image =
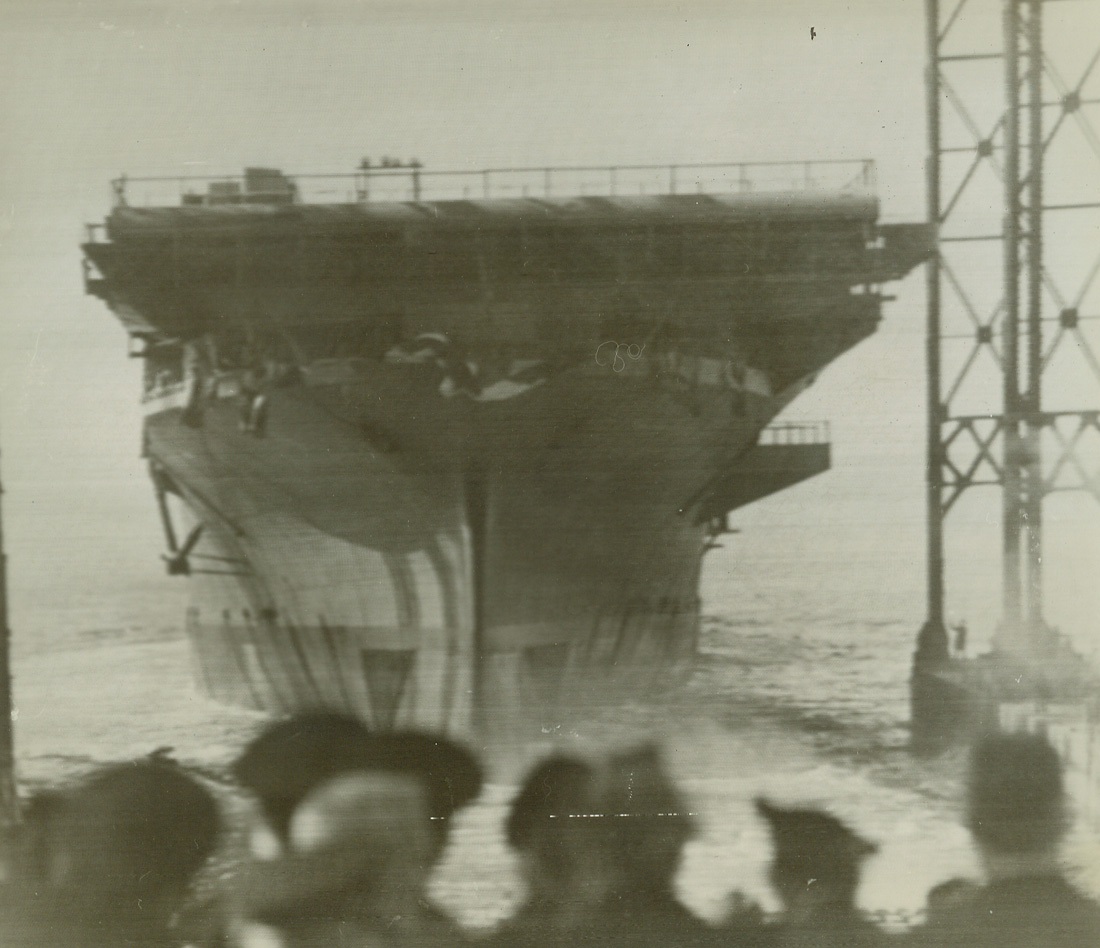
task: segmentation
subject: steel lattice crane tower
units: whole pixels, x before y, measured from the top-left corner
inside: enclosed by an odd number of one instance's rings
[[[1082,490],[1100,499],[1100,470],[1091,467],[1100,445],[1100,347],[1089,331],[1091,320],[1100,320],[1100,138],[1095,129],[1100,82],[1100,46],[1069,56],[1100,37],[1100,4],[1088,0],[926,0],[928,141],[927,184],[928,219],[938,231],[937,251],[927,266],[927,548],[928,582],[927,620],[918,637],[913,680],[914,738],[949,726],[960,709],[949,700],[953,675],[945,616],[944,526],[957,499],[972,487],[992,484],[1002,490],[1003,604],[993,654],[1019,666],[1039,666],[1061,647],[1043,612],[1043,500],[1055,490]],[[1046,390],[1069,372],[1086,381],[1052,399]],[[1047,42],[1046,26],[1056,25],[1070,42]],[[1077,360],[1077,368],[1064,369],[1066,359]],[[973,383],[985,370],[986,386]]]

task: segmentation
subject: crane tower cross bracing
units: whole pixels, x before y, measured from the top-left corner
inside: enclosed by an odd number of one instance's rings
[[[1099,4],[1085,0],[926,0],[928,141],[927,184],[928,218],[938,229],[938,250],[927,266],[927,341],[928,427],[927,458],[928,590],[927,619],[918,639],[914,672],[945,666],[949,661],[945,608],[944,532],[954,505],[971,487],[996,486],[1002,491],[1003,605],[994,650],[1025,661],[1041,658],[1058,644],[1043,615],[1043,500],[1055,491],[1086,491],[1100,500],[1100,132]]]

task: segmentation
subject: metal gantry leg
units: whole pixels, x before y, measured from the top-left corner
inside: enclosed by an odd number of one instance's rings
[[[995,653],[1021,663],[1040,661],[1058,645],[1043,611],[1043,500],[1054,490],[1081,490],[1100,498],[1100,475],[1091,472],[1085,455],[1100,448],[1100,360],[1081,320],[1100,317],[1100,256],[1088,271],[1076,295],[1059,292],[1058,258],[1045,259],[1045,245],[1067,239],[1052,214],[1092,214],[1100,226],[1100,203],[1089,183],[1100,179],[1100,141],[1086,107],[1100,105],[1100,98],[1084,91],[1099,71],[1100,47],[1070,85],[1061,76],[1063,50],[1045,36],[1043,0],[926,0],[928,164],[927,218],[938,230],[938,250],[927,266],[927,614],[914,657],[914,723],[930,702],[917,698],[928,673],[950,679],[953,664],[947,646],[945,599],[950,572],[945,557],[945,519],[961,494],[976,486],[998,486],[1002,499],[1002,614],[995,638]],[[1084,160],[1096,159],[1092,177],[1058,181],[1060,195],[1073,185],[1083,192],[1047,205],[1046,175],[1051,144],[1061,142],[1063,127],[1080,126]],[[1088,404],[1047,405],[1042,382],[1072,341],[1095,381]],[[1001,221],[980,212],[996,202],[986,169],[999,177]],[[1080,22],[1079,36],[1089,35],[1089,2],[1059,4],[1072,8]],[[999,269],[1002,288],[1001,299],[991,308],[982,296]],[[1000,36],[988,29],[989,17],[1001,16]],[[1056,321],[1058,326],[1046,342],[1044,325]],[[989,90],[1004,88],[999,102]],[[990,369],[1000,384],[989,384]],[[984,369],[988,377],[972,381]]]
[[[1042,519],[1044,490],[1042,467],[1042,444],[1043,430],[1042,405],[1043,213],[1044,151],[1043,142],[1043,81],[1042,0],[1030,0],[1027,4],[1028,18],[1026,29],[1028,104],[1028,145],[1026,265],[1027,297],[1027,387],[1023,397],[1026,414],[1026,446],[1024,460],[1025,488],[1020,502],[1026,540],[1025,554],[1027,611],[1025,618],[1029,650],[1047,651],[1048,630],[1043,612],[1042,559]]]
[[[1003,507],[1002,612],[999,646],[1016,650],[1021,633],[1021,580],[1020,559],[1021,509],[1021,431],[1019,382],[1020,262],[1020,112],[1019,1],[1007,0],[1004,6],[1004,82],[1005,88],[1003,206],[1003,284],[1004,310],[1002,320],[1003,350],[1003,476],[1002,495]]]
[[[10,660],[11,653],[10,648],[11,633],[8,619],[7,580],[7,564],[3,538],[2,521],[0,521],[0,830],[6,830],[18,820],[18,803],[16,789],[13,721],[14,712]],[[4,493],[0,485],[0,499]]]

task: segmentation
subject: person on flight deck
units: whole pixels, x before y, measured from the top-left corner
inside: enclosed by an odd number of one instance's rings
[[[1049,948],[1095,948],[1100,942],[1100,905],[1078,892],[1066,879],[1059,865],[1059,847],[1069,824],[1060,759],[1045,737],[1028,734],[993,734],[978,741],[971,753],[966,819],[984,871],[985,885],[970,887],[937,911],[914,937],[916,945],[940,948]]]
[[[239,427],[240,431],[252,434],[261,438],[266,433],[267,413],[267,397],[263,389],[265,374],[264,367],[248,367],[240,376],[240,406]]]
[[[252,857],[241,868],[230,889],[239,940],[246,945],[250,928],[258,924],[288,948],[341,944],[420,944],[461,940],[459,929],[426,897],[426,884],[448,841],[452,815],[475,798],[481,789],[481,769],[468,751],[451,741],[416,732],[371,733],[356,719],[330,712],[303,714],[270,727],[246,749],[233,768],[238,781],[255,796],[260,807],[251,834]]]
[[[955,652],[958,657],[965,657],[967,647],[968,627],[964,619],[951,628],[955,632],[954,647]]]
[[[209,366],[207,362],[207,348],[203,340],[196,340],[185,343],[181,358],[183,377],[187,384],[187,399],[181,415],[181,422],[190,427],[197,428],[202,426],[205,400],[208,396],[207,388],[210,377]]]

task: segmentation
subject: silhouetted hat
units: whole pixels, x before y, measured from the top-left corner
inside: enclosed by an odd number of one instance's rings
[[[238,781],[257,796],[273,829],[285,840],[293,811],[312,790],[331,778],[357,770],[379,770],[412,775],[424,784],[430,813],[440,834],[446,831],[446,822],[453,812],[473,800],[480,791],[482,778],[479,764],[467,750],[448,739],[412,731],[374,733],[354,717],[332,712],[309,712],[272,725],[250,744],[233,768]]]
[[[810,808],[784,808],[758,797],[754,801],[757,812],[768,822],[775,848],[775,870],[786,876],[825,881],[852,881],[863,859],[877,852],[877,846],[859,835],[838,819],[822,810]]]
[[[968,793],[968,827],[978,840],[999,852],[1018,853],[1044,849],[1056,843],[1065,830],[1066,816],[1061,761],[1045,737],[1028,734],[996,734],[979,740],[972,749]]]
[[[285,839],[294,809],[313,788],[333,776],[367,766],[371,750],[371,733],[361,722],[347,715],[327,712],[309,712],[270,725],[248,745],[233,767],[233,773],[239,783],[257,797],[268,820],[278,835]]]
[[[470,751],[449,739],[417,731],[396,731],[376,735],[373,767],[395,773],[408,774],[421,780],[426,789],[429,812],[437,829],[443,831],[454,812],[472,802],[481,791],[483,775],[479,763]]]

